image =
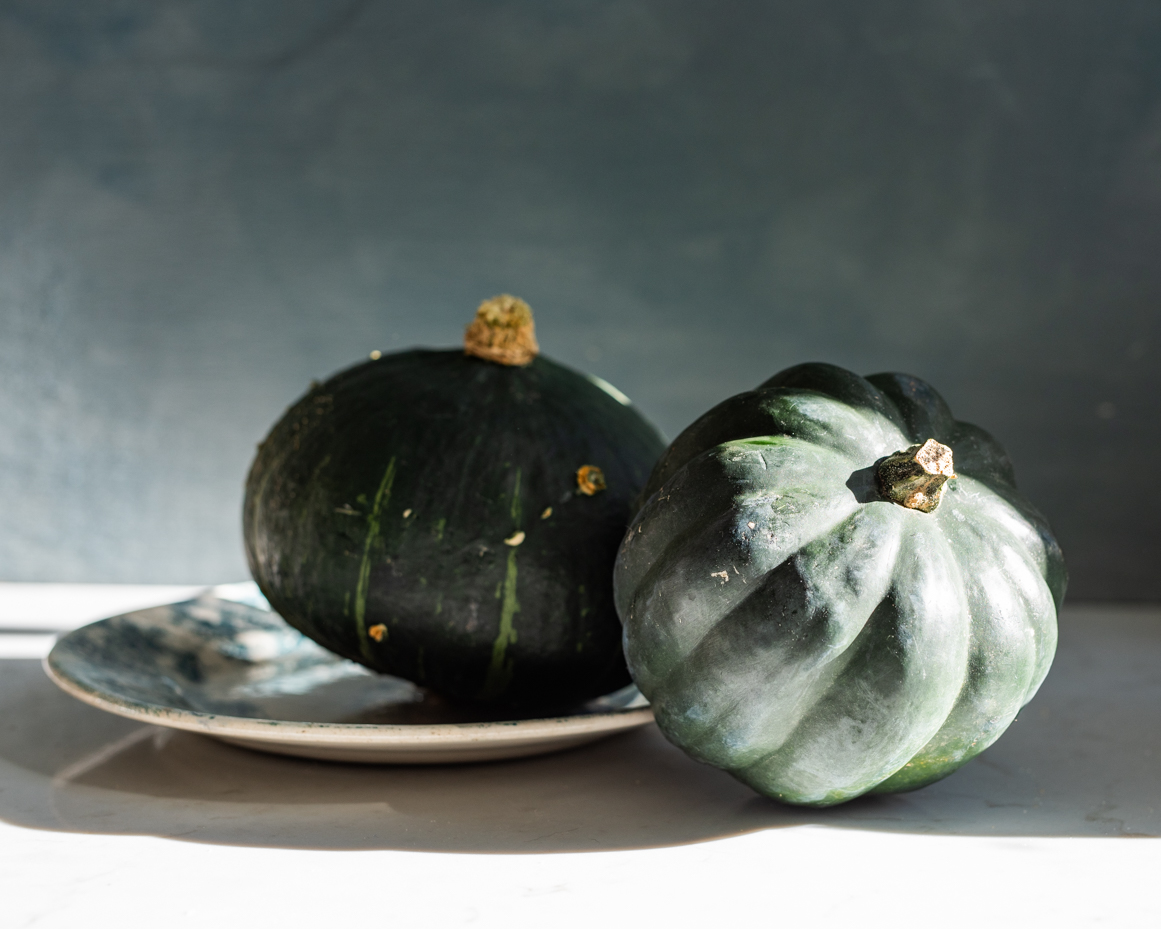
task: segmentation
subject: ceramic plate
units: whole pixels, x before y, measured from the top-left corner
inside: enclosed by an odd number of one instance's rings
[[[510,718],[448,703],[404,680],[377,674],[321,648],[271,612],[252,584],[213,588],[196,599],[101,620],[62,636],[44,662],[48,674],[64,691],[96,707],[143,722],[203,733],[233,743],[270,752],[340,761],[417,764],[489,760],[539,754],[575,746],[650,722],[653,713],[634,686],[589,702],[566,715],[548,718]]]

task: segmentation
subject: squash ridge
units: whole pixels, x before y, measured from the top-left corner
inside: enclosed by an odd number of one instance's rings
[[[780,626],[780,638],[788,635],[783,620],[787,615],[787,603],[770,589],[777,575],[787,575],[791,597],[800,592],[802,600],[790,605],[794,613],[802,613],[804,620],[796,625],[796,639],[786,645],[769,649],[769,660],[780,660],[783,672],[773,679],[767,667],[755,666],[753,673],[765,686],[783,694],[800,687],[794,702],[760,713],[761,717],[797,720],[783,735],[779,744],[751,762],[756,765],[787,743],[849,662],[864,627],[889,590],[889,579],[900,550],[901,536],[898,520],[891,517],[886,539],[873,537],[883,531],[875,517],[859,506],[765,573],[744,601],[718,621],[709,633],[734,639],[739,632],[729,626],[738,624],[742,610],[755,607],[760,616],[753,622],[760,627]],[[841,571],[849,596],[855,599],[854,609],[842,609],[842,603],[822,590],[829,560],[834,570]],[[712,724],[705,724],[706,735],[698,741],[699,757],[713,758],[704,748],[724,718],[743,704],[753,704],[748,693],[742,693],[714,716]],[[876,561],[871,571],[860,551],[870,549],[869,558],[885,557],[887,561]],[[847,639],[839,648],[834,641],[834,633],[845,628]],[[856,575],[862,569],[861,583],[852,584],[852,569]],[[801,636],[809,630],[820,633],[804,641]],[[769,739],[769,723],[757,723]],[[868,537],[861,547],[857,540],[860,535]],[[689,672],[691,663],[687,661],[680,669]],[[795,667],[806,660],[811,668]],[[752,666],[758,662],[754,656],[747,656]],[[797,682],[791,687],[787,675]],[[838,558],[826,557],[833,551]]]
[[[643,596],[647,601],[663,582],[662,572],[671,564],[684,565],[690,561],[685,552],[703,546],[705,539],[721,536],[727,545],[732,543],[732,530],[737,521],[733,513],[744,494],[736,493],[720,503],[725,509],[711,517],[706,514],[702,519],[711,519],[708,523],[695,523],[668,535],[663,550],[653,557],[650,565],[634,584],[635,595],[628,606],[627,615],[631,618],[638,602]],[[815,509],[826,521],[808,537],[796,537],[779,548],[785,556],[752,580],[761,579],[805,546],[826,535],[850,516],[859,505],[852,499],[840,507]],[[681,646],[680,657],[672,657],[669,670],[659,677],[650,676],[658,686],[663,686],[673,668],[685,660],[697,646],[708,629],[703,629],[696,640]],[[731,443],[725,443],[702,454],[685,468],[690,468],[696,463],[717,462],[721,448]],[[800,451],[811,451],[809,443],[790,437],[779,437],[782,447],[795,448]],[[727,610],[749,595],[745,588],[729,588]],[[638,515],[630,531],[636,526],[646,526],[653,512],[648,507]],[[849,467],[849,459],[827,448],[826,454],[834,456],[836,463]],[[787,488],[781,496],[785,499],[796,493],[794,488]],[[663,498],[658,496],[667,484],[654,495],[658,505]],[[668,617],[667,628],[674,622],[673,617]],[[753,560],[747,550],[747,560]],[[731,593],[737,591],[736,599]],[[672,642],[671,635],[665,637]]]
[[[963,666],[960,656],[948,653],[943,641],[958,642],[966,654],[967,623],[932,623],[926,610],[934,604],[912,602],[899,577],[915,565],[922,570],[949,569],[958,575],[959,567],[952,551],[938,538],[921,547],[913,533],[904,537],[885,597],[877,604],[850,650],[851,658],[835,683],[795,729],[795,735],[767,759],[766,763],[782,754],[778,776],[793,802],[821,806],[832,805],[865,793],[907,762],[939,731],[955,703],[961,686],[945,687],[941,676],[927,674],[932,659],[949,670]],[[926,635],[926,643],[890,645],[909,627]],[[893,689],[890,675],[883,681],[884,667],[892,667],[888,655],[900,663],[901,677]],[[749,766],[740,778],[754,787],[757,780],[768,788],[769,782]],[[846,732],[865,745],[834,749],[835,740]],[[812,779],[832,785],[825,790],[807,788]],[[918,647],[927,651],[926,661],[917,660],[913,650]],[[915,688],[930,699],[915,702]],[[861,715],[846,715],[854,705],[861,708]],[[957,608],[953,598],[947,598],[946,607]],[[901,713],[896,705],[900,700],[908,712]]]

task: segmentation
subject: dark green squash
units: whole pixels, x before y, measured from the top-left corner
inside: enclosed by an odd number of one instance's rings
[[[1056,615],[1067,585],[1062,555],[1044,519],[1018,494],[1008,457],[994,439],[976,427],[956,420],[933,388],[916,378],[889,373],[863,378],[831,365],[810,364],[793,368],[711,410],[678,437],[657,465],[618,557],[614,584],[630,669],[667,737],[694,757],[722,768],[761,792],[786,802],[826,806],[866,793],[915,789],[949,774],[997,739],[1044,680],[1056,646]]]
[[[243,533],[251,572],[271,604],[287,621],[325,647],[378,671],[410,679],[451,698],[533,710],[563,706],[615,690],[629,682],[612,595],[612,566],[635,499],[665,443],[625,398],[607,385],[537,355],[527,306],[511,297],[486,302],[468,333],[469,351],[410,351],[374,358],[315,386],[284,415],[261,445],[246,484]]]

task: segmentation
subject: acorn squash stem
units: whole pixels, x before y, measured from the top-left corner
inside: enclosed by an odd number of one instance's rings
[[[880,491],[885,499],[907,508],[930,514],[939,506],[945,482],[955,476],[952,449],[931,438],[922,444],[917,444],[882,459],[876,466],[876,476]]]

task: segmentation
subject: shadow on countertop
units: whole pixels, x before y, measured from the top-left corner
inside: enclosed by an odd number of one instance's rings
[[[688,760],[651,726],[572,751],[518,761],[439,767],[361,766],[293,759],[232,747],[209,738],[142,725],[91,709],[55,689],[34,660],[0,660],[0,819],[24,827],[87,833],[142,834],[232,845],[340,849],[398,849],[449,852],[574,852],[663,846],[702,841],[770,828],[804,825],[927,834],[1029,836],[1157,836],[1161,834],[1161,615],[1157,608],[1076,607],[1065,611],[1057,663],[1040,693],[997,744],[951,777],[915,793],[863,798],[826,811],[789,807],[762,798],[720,771]]]

